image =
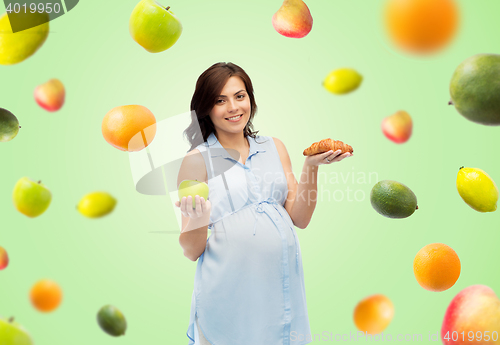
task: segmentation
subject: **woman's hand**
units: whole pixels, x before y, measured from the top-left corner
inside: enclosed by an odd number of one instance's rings
[[[175,206],[180,208],[180,210],[183,216],[188,217],[193,219],[197,219],[206,217],[208,219],[210,215],[211,211],[211,204],[209,200],[206,200],[198,195],[196,195],[195,198],[196,208],[192,208],[192,196],[183,197],[180,202],[178,201],[175,202]]]
[[[348,152],[342,154],[341,150],[335,151],[331,150],[326,152],[306,157],[305,163],[311,166],[317,166],[326,164],[330,164],[335,162],[339,162],[345,158],[353,156],[354,155]]]

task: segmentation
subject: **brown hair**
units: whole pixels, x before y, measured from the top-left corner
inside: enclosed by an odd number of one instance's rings
[[[201,74],[197,81],[196,86],[191,102],[191,111],[192,122],[184,133],[191,145],[190,151],[200,144],[206,141],[208,137],[211,133],[215,132],[215,128],[210,118],[209,114],[214,106],[222,90],[228,79],[232,76],[237,76],[241,78],[244,83],[250,99],[251,111],[248,122],[244,129],[244,137],[249,136],[255,138],[258,131],[253,131],[252,119],[257,111],[257,107],[254,96],[252,83],[249,77],[242,68],[230,62],[226,63],[220,62],[213,65]],[[198,124],[201,131],[201,137],[198,129]]]

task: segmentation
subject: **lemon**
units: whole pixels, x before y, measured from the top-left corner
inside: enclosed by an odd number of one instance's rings
[[[497,208],[497,202],[499,194],[498,189],[495,183],[487,173],[480,169],[476,168],[467,168],[461,167],[459,170],[456,183],[458,192],[464,201],[473,209],[480,212],[494,212]]]
[[[82,198],[77,206],[78,211],[83,215],[90,218],[96,218],[104,216],[110,213],[114,208],[117,202],[115,198],[108,193],[107,192],[93,192],[86,195]]]
[[[350,68],[342,68],[333,71],[328,74],[323,82],[323,86],[330,92],[336,94],[345,94],[353,91],[358,88],[364,78],[355,70]]]

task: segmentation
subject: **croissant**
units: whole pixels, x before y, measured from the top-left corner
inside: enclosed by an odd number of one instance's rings
[[[344,153],[348,152],[353,153],[353,148],[349,145],[346,144],[341,141],[335,140],[328,138],[329,139],[324,139],[318,142],[313,143],[311,146],[303,151],[303,156],[308,156],[326,152],[330,150],[336,151],[340,149]]]

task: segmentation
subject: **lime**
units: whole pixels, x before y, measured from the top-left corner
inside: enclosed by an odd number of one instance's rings
[[[353,69],[349,68],[340,68],[329,73],[323,82],[323,86],[330,92],[336,94],[345,94],[353,91],[358,88],[361,83],[363,78],[358,72]]]
[[[97,315],[97,320],[99,325],[103,331],[112,336],[119,336],[124,335],[127,325],[125,318],[123,314],[120,310],[115,307],[111,305],[104,305],[99,311]]]
[[[467,168],[461,167],[458,173],[456,183],[458,192],[464,201],[473,209],[480,212],[494,212],[497,208],[497,202],[499,195],[498,189],[495,183],[487,173],[480,169],[476,168]]]

